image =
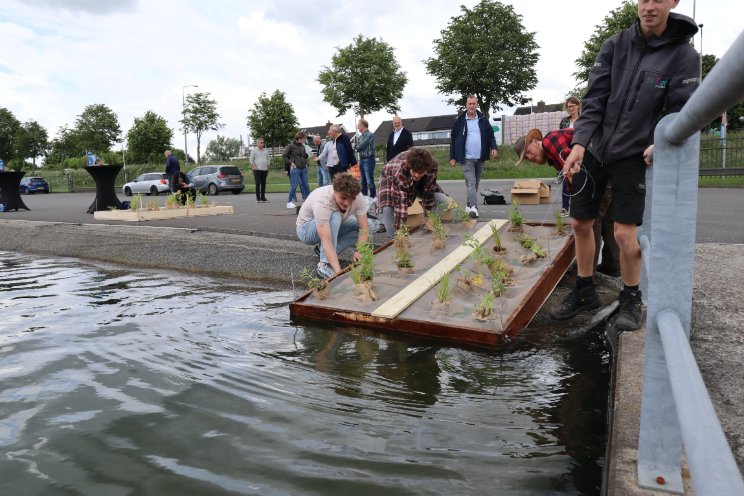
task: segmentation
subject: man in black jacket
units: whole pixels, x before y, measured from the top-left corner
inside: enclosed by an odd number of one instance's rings
[[[595,245],[593,237],[592,225],[607,182],[612,186],[614,234],[620,250],[621,274],[624,286],[619,296],[620,307],[614,325],[621,330],[637,329],[641,326],[642,306],[640,289],[641,256],[636,227],[642,223],[645,203],[645,171],[652,148],[653,130],[663,112],[669,113],[679,111],[699,84],[700,71],[699,56],[689,42],[697,30],[695,22],[685,16],[670,13],[680,0],[638,0],[638,17],[632,26],[609,38],[602,46],[590,74],[581,117],[576,123],[571,152],[564,163],[563,173],[571,182],[574,193],[570,208],[575,238],[578,279],[572,292],[560,306],[550,313],[553,318],[559,320],[569,319],[582,311],[598,308],[601,304],[591,278]]]
[[[411,132],[404,128],[403,126],[401,117],[396,115],[393,118],[392,122],[394,130],[390,133],[387,144],[386,157],[386,162],[388,162],[400,153],[407,150],[413,146],[413,140]]]

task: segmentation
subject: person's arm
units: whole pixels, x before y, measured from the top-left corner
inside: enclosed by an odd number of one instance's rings
[[[349,166],[355,165],[358,163],[356,157],[356,156],[352,148],[350,139],[347,137],[348,138],[344,140],[344,144],[346,151]]]
[[[253,149],[250,154],[249,161],[253,170],[256,170],[257,168],[255,161],[255,149]]]
[[[285,165],[285,171],[288,176],[289,174],[292,163],[291,158],[290,160],[290,155],[292,144],[286,146],[284,153],[283,151],[282,157]]]
[[[375,135],[370,132],[368,132],[366,138],[362,139],[357,145],[357,150],[360,151],[366,149],[370,143],[370,142],[374,140],[374,136]]]
[[[491,158],[496,159],[498,155],[498,148],[493,130],[488,121],[486,121],[484,127],[486,130],[489,137],[488,144],[489,142],[489,147],[491,151]]]
[[[456,119],[453,125],[451,130],[450,151],[450,166],[454,167],[456,163],[456,144],[455,146],[457,129],[458,119]]]
[[[356,216],[359,227],[359,232],[357,244],[361,244],[367,242],[369,239],[369,225],[368,220],[366,214],[360,214]],[[359,250],[355,250],[352,258],[354,262],[358,262],[360,259],[360,255],[358,251]]]
[[[590,72],[587,92],[583,99],[583,106],[581,117],[574,125],[573,145],[579,144],[582,148],[581,154],[583,158],[583,151],[588,145],[597,129],[601,126],[605,112],[607,103],[612,90],[611,81],[615,37],[612,37],[603,43],[594,65]]]

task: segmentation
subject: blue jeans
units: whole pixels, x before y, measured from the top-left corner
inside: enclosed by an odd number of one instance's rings
[[[330,185],[331,183],[330,175],[327,167],[322,165],[318,164],[317,177],[318,187],[321,187],[325,185]]]
[[[470,159],[467,159],[460,163],[465,178],[467,193],[467,206],[470,207],[477,206],[477,193],[483,170],[483,161]]]
[[[341,215],[339,212],[333,212],[330,219],[330,225],[332,241],[337,254],[356,244],[358,238],[359,226],[356,217],[352,215],[342,222]],[[316,219],[313,219],[302,225],[296,228],[297,238],[305,244],[312,245],[321,244],[320,249],[320,262],[328,262],[324,249],[317,231]],[[370,223],[370,229],[374,228]]]
[[[570,205],[570,195],[568,181],[563,177],[562,186],[562,209],[568,210]]]
[[[290,187],[288,197],[288,202],[296,202],[296,191],[298,184],[304,201],[310,195],[307,168],[295,168],[290,169]]]
[[[361,184],[361,191],[364,196],[367,196],[368,187],[369,185],[369,197],[376,198],[376,192],[374,175],[375,169],[375,157],[371,156],[360,160]]]

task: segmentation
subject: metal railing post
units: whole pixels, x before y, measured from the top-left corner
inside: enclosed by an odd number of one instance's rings
[[[678,316],[688,337],[690,327],[697,202],[697,189],[699,158],[699,133],[695,133],[680,146],[673,146],[666,137],[665,130],[675,119],[678,114],[671,114],[660,121],[655,132],[654,165],[647,175],[647,184],[652,188],[647,197],[647,207],[643,222],[649,238],[649,270],[645,277],[647,288],[647,330],[645,348],[644,375],[638,457],[638,481],[642,487],[681,493],[683,489],[680,466],[681,461],[682,441],[657,323],[657,314],[663,310],[673,310]]]

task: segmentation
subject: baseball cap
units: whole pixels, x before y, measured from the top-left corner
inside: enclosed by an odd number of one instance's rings
[[[524,154],[526,147],[525,145],[526,141],[526,134],[517,140],[514,145],[514,151],[518,156],[518,160],[514,166],[519,166],[522,162],[524,158]]]

